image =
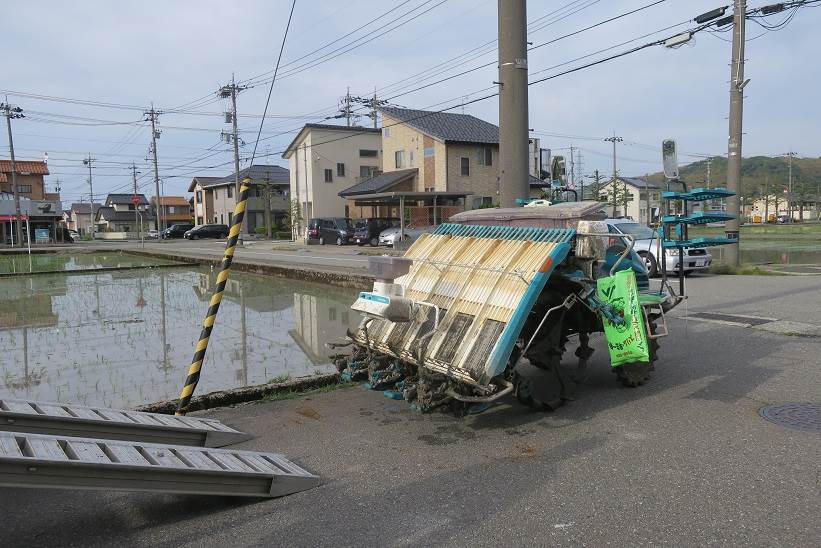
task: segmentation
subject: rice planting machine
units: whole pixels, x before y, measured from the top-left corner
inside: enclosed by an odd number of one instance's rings
[[[644,261],[634,252],[632,236],[609,233],[599,202],[568,202],[546,207],[474,210],[458,214],[429,234],[421,235],[402,257],[370,257],[370,268],[376,280],[372,291],[361,293],[351,309],[363,313],[364,319],[342,344],[349,349],[332,357],[339,370],[346,379],[362,379],[391,398],[408,400],[420,412],[447,405],[458,414],[482,410],[492,401],[512,393],[522,404],[537,409],[554,409],[572,396],[575,385],[583,379],[592,353],[591,334],[604,332],[608,345],[612,370],[621,383],[632,388],[646,382],[657,358],[659,339],[667,334],[664,314],[682,300],[668,283],[651,292]],[[575,345],[575,367],[560,364],[570,341]]]

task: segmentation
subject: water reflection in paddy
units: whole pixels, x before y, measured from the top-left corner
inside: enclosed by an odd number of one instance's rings
[[[43,275],[0,279],[0,396],[123,407],[177,397],[187,370],[217,273],[204,269],[153,269],[78,275]],[[324,342],[341,336],[360,319],[349,308],[356,291],[286,280],[232,273],[210,342],[197,393],[262,383],[283,375],[297,377],[331,370]]]

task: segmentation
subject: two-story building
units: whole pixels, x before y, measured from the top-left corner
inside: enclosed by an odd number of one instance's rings
[[[97,203],[72,203],[67,213],[64,217],[66,226],[68,229],[77,231],[79,234],[84,235],[90,233],[97,212],[101,205]]]
[[[155,218],[153,211],[149,207],[149,203],[144,194],[137,194],[140,203],[136,204],[132,201],[134,194],[108,194],[105,203],[97,211],[95,217],[95,231],[110,232],[129,232],[136,233],[154,228]]]
[[[159,214],[161,227],[166,228],[178,222],[191,222],[190,205],[187,199],[181,196],[163,196],[158,200],[157,196],[152,196],[150,200],[150,208],[155,216]]]
[[[46,161],[15,160],[18,196],[32,200],[59,201],[59,194],[46,192],[44,177],[50,173]],[[3,159],[0,163],[0,191],[13,193],[12,184],[12,174],[11,161]]]
[[[403,210],[410,223],[418,225],[435,224],[462,210],[498,205],[499,187],[499,127],[471,115],[390,107],[380,107],[382,118],[382,173],[340,192],[340,196],[347,199],[347,209],[352,217],[397,216]],[[538,189],[546,184],[531,175],[532,195],[538,195]]]
[[[246,233],[253,233],[266,227],[266,208],[270,213],[272,224],[281,225],[288,214],[290,198],[290,187],[289,170],[280,166],[256,164],[250,167],[240,170],[239,175],[240,182],[247,177],[251,179],[250,189],[246,206]],[[235,174],[224,177],[194,177],[189,185],[188,191],[193,193],[194,224],[232,224],[237,192],[235,181]]]
[[[382,171],[381,131],[375,128],[353,127],[319,124],[306,124],[288,146],[282,156],[289,161],[291,198],[298,202],[302,220],[318,217],[342,217],[350,215],[345,199],[340,196],[340,192],[353,185],[372,178]]]
[[[628,217],[643,224],[649,224],[648,220],[652,221],[654,217],[658,216],[662,206],[661,197],[661,192],[667,189],[664,183],[656,183],[645,179],[626,177],[617,177],[615,186],[612,179],[602,184],[596,191],[598,200],[607,203],[605,210],[607,215],[615,217]],[[648,201],[649,199],[650,217],[648,218]]]

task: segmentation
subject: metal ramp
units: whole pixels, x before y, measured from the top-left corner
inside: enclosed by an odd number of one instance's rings
[[[0,429],[15,432],[97,438],[109,440],[137,440],[154,443],[168,443],[207,447],[220,447],[246,441],[253,437],[212,419],[173,416],[169,415],[66,404],[10,399],[0,399]]]
[[[185,494],[237,496],[277,497],[312,488],[319,484],[319,478],[296,465],[280,454],[124,441],[117,441],[0,431],[0,485],[12,487],[144,491]]]

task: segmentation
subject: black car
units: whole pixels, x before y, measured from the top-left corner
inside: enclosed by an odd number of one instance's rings
[[[387,229],[396,227],[400,225],[400,221],[398,218],[380,217],[378,218],[359,219],[356,224],[353,238],[357,245],[363,246],[367,243],[372,246],[376,247],[379,243],[379,236],[382,231]]]
[[[206,224],[202,225],[199,225],[187,231],[182,236],[187,239],[196,240],[202,238],[226,238],[229,233],[229,229],[227,225],[221,224]]]
[[[161,232],[161,238],[164,239],[183,238],[186,232],[194,228],[194,225],[191,223],[176,223]]]
[[[308,220],[307,231],[307,241],[318,240],[320,245],[332,242],[339,246],[347,244],[353,240],[354,232],[354,226],[353,221],[349,218],[314,218]]]

